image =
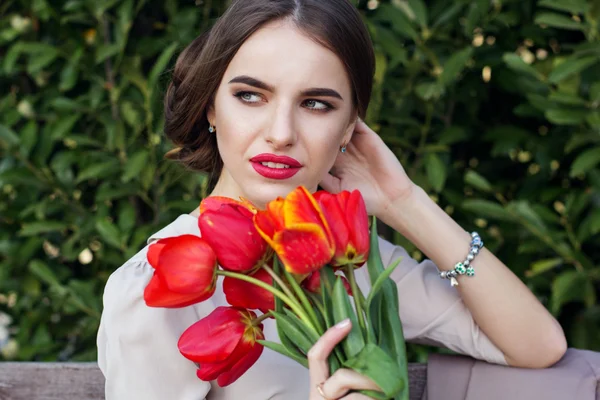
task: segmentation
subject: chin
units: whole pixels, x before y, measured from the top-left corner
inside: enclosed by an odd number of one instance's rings
[[[252,188],[247,188],[249,189],[244,191],[247,193],[247,197],[252,203],[261,208],[265,207],[267,203],[279,197],[286,197],[288,194],[299,186],[304,185],[310,190],[312,189],[300,182],[289,182],[281,181],[283,182],[269,183],[261,183],[257,184]]]

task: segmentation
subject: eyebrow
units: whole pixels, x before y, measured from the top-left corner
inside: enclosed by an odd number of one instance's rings
[[[229,84],[236,83],[241,83],[271,92],[275,92],[274,87],[264,82],[252,77],[246,75],[242,75],[233,78],[229,82]],[[343,97],[336,91],[332,89],[328,88],[310,88],[301,92],[301,96],[330,97],[339,99],[343,101]]]

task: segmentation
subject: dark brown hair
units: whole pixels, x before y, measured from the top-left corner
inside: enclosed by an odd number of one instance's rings
[[[177,147],[166,154],[166,158],[175,159],[189,169],[210,173],[212,186],[216,183],[223,166],[218,150],[215,134],[208,132],[207,109],[211,103],[229,63],[246,39],[268,22],[280,19],[286,19],[292,22],[304,33],[336,54],[344,63],[352,86],[354,105],[358,115],[364,118],[370,98],[375,65],[372,44],[367,30],[357,9],[347,0],[234,0],[231,5],[210,30],[201,35],[185,48],[177,60],[165,100],[165,134]]]

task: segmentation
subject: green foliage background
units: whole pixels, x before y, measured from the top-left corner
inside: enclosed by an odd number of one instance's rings
[[[479,229],[488,246],[520,276],[563,325],[571,347],[600,350],[600,307],[597,301],[600,270],[600,0],[499,0],[453,1],[395,0],[358,3],[370,28],[377,51],[376,86],[368,120],[400,158],[414,180],[467,229]],[[170,147],[161,133],[163,120],[161,100],[176,54],[226,9],[221,1],[128,0],[4,0],[0,8],[0,310],[13,317],[10,342],[3,342],[2,358],[21,360],[94,360],[103,286],[109,274],[142,247],[147,236],[195,207],[208,190],[205,176],[189,173],[161,157]],[[410,361],[423,361],[431,349],[409,345]],[[392,239],[406,246],[415,258],[422,257],[412,245],[394,234]]]

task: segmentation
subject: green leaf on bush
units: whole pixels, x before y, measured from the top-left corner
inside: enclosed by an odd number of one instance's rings
[[[433,153],[429,153],[426,157],[426,161],[425,162],[428,179],[433,188],[437,192],[441,192],[444,187],[446,181],[447,175],[447,171],[445,165],[437,154]]]
[[[436,82],[424,82],[419,84],[415,88],[415,92],[417,96],[426,101],[439,98],[443,92],[443,86]]]
[[[20,140],[18,135],[11,129],[8,127],[4,125],[0,124],[0,143],[7,147],[11,146],[15,146],[19,144]]]
[[[587,275],[579,271],[566,271],[559,275],[554,281],[552,285],[551,310],[552,314],[556,316],[560,311],[563,305],[569,302],[576,301],[581,301],[592,302],[585,299],[591,297],[590,293],[594,292],[594,288],[592,282]]]
[[[408,5],[409,3],[410,8],[414,14],[417,21],[422,27],[427,27],[428,17],[427,6],[423,0],[408,0]]]
[[[466,183],[482,191],[487,192],[491,192],[493,189],[492,185],[490,184],[488,180],[473,170],[468,170],[464,177],[465,184]]]
[[[102,239],[107,243],[117,248],[121,248],[122,245],[120,239],[121,234],[117,226],[105,218],[98,218],[95,226]]]
[[[584,0],[539,0],[537,5],[543,7],[551,8],[556,10],[569,12],[573,14],[580,14],[585,12],[589,8],[588,3]]]
[[[49,285],[63,293],[67,292],[66,288],[62,286],[59,280],[51,268],[47,264],[40,260],[35,259],[30,261],[28,266],[30,271],[40,279]]]
[[[140,150],[131,157],[127,162],[124,168],[124,173],[121,178],[121,181],[125,183],[129,182],[131,179],[139,175],[145,167],[149,167],[147,165],[149,155],[148,151],[144,150]]]
[[[503,206],[497,203],[486,200],[480,199],[467,199],[462,204],[462,208],[484,218],[489,218],[501,220],[511,220],[513,219],[509,212],[505,210]]]
[[[558,109],[551,109],[546,111],[545,114],[546,117],[549,121],[558,125],[576,125],[582,123],[585,119],[588,114],[588,112],[584,110],[568,109],[562,108]]]
[[[572,178],[580,174],[585,173],[600,163],[600,146],[593,148],[589,149],[581,153],[575,160],[571,166],[570,175]]]
[[[561,29],[574,30],[583,30],[585,26],[581,23],[576,21],[565,15],[551,12],[542,12],[537,14],[534,20],[535,23],[539,25],[546,25],[552,27]]]
[[[543,76],[532,66],[528,64],[520,57],[514,53],[505,53],[502,58],[509,68],[517,72],[526,74],[539,80],[543,80]]]
[[[94,164],[82,170],[79,174],[77,178],[76,183],[80,183],[86,180],[91,179],[96,179],[106,177],[111,175],[119,171],[119,164],[117,160],[109,160],[96,164]]]
[[[51,232],[61,231],[68,228],[68,224],[64,222],[54,221],[42,221],[38,222],[34,222],[28,223],[23,224],[22,228],[19,232],[19,236],[30,236],[42,234],[46,233]]]
[[[551,72],[548,77],[549,82],[553,83],[557,83],[575,74],[580,72],[594,64],[598,62],[599,60],[598,56],[590,56],[583,58],[579,59],[575,59],[569,58],[558,64]]]
[[[564,260],[561,258],[553,258],[551,259],[540,260],[531,264],[531,266],[529,270],[525,272],[527,277],[533,277],[553,269],[558,266],[564,263]]]
[[[439,77],[440,82],[446,86],[447,86],[456,80],[468,61],[471,57],[473,53],[473,47],[469,46],[459,51],[454,53],[446,62],[443,66],[443,71]]]

